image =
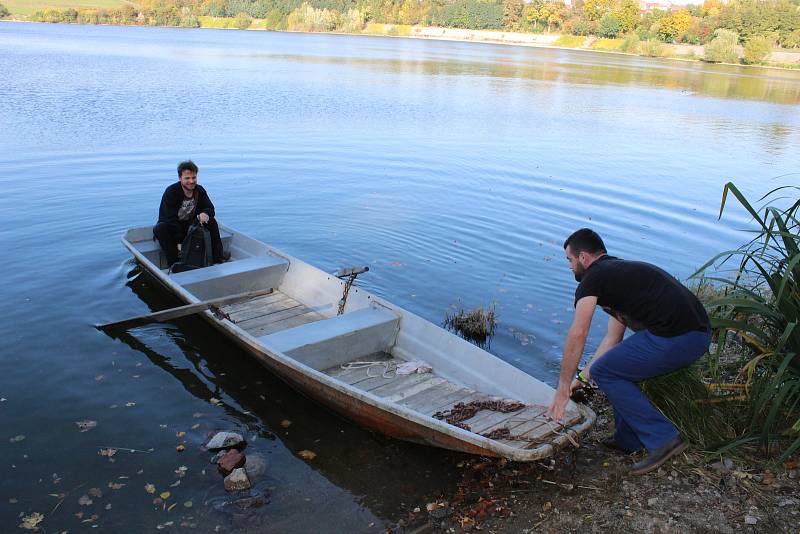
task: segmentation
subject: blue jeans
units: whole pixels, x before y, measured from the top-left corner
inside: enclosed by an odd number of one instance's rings
[[[615,419],[615,440],[620,446],[633,452],[644,446],[649,452],[665,445],[680,434],[675,426],[658,410],[648,400],[640,389],[639,382],[652,377],[668,373],[687,366],[701,357],[709,347],[710,333],[695,331],[673,337],[659,337],[644,329],[630,336],[609,350],[591,366],[590,375],[611,402]]]

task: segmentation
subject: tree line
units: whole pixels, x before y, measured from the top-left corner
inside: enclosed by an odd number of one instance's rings
[[[32,19],[36,21],[193,27],[204,25],[203,17],[227,18],[226,26],[244,28],[254,25],[260,28],[278,30],[358,32],[370,23],[435,26],[471,29],[490,29],[520,32],[572,34],[578,36],[597,36],[605,38],[629,37],[648,42],[708,45],[722,37],[727,44],[735,33],[734,46],[753,42],[769,49],[776,45],[788,48],[800,48],[800,0],[708,0],[703,3],[675,10],[656,10],[642,15],[637,0],[576,0],[570,7],[558,1],[530,0],[527,4],[521,0],[145,0],[135,6],[127,4],[117,9],[46,9],[33,14]]]

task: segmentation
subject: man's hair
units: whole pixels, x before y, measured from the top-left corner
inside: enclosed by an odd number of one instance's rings
[[[177,167],[177,172],[179,177],[182,175],[183,171],[188,170],[196,174],[198,173],[198,168],[196,164],[191,160],[187,160],[179,163]]]
[[[577,255],[581,252],[586,252],[595,255],[607,252],[602,239],[596,232],[588,228],[583,228],[576,231],[566,239],[563,246],[565,250],[570,247],[572,253]]]

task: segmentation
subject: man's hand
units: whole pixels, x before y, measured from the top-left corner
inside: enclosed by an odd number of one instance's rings
[[[559,387],[556,391],[554,398],[545,415],[550,419],[560,423],[567,404],[569,401],[570,393],[569,389]]]
[[[202,212],[197,215],[197,218],[202,225],[206,224],[209,220],[209,215],[204,212]]]

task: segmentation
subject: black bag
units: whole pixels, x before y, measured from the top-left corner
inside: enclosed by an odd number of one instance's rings
[[[181,259],[171,267],[171,272],[176,273],[194,269],[201,268],[213,265],[213,260],[211,238],[210,232],[205,226],[198,223],[193,223],[190,227],[184,240],[181,246]]]

